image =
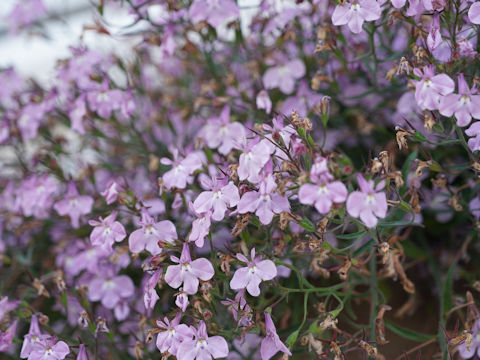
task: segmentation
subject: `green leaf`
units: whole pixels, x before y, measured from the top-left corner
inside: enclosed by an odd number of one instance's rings
[[[444,315],[452,308],[453,276],[457,261],[455,260],[451,265],[448,271],[445,282],[443,288],[442,294],[443,300],[443,309]]]
[[[301,222],[298,224],[308,231],[313,232],[316,230],[315,225],[307,218],[303,218]]]
[[[363,230],[365,231],[361,231],[354,233],[347,234],[337,235],[336,236],[337,239],[350,240],[359,238],[364,236],[367,232],[367,231]]]
[[[408,156],[402,168],[401,173],[402,171],[402,176],[405,182],[405,185],[407,185],[407,175],[411,168],[412,162],[417,158],[418,152],[419,151],[415,150]]]
[[[425,142],[427,140],[425,136],[420,132],[417,131],[413,136],[413,140],[421,142]]]
[[[410,340],[420,342],[424,342],[432,339],[436,337],[436,335],[434,335],[419,333],[415,331],[401,327],[387,320],[385,320],[385,324],[387,328],[398,335]]]
[[[295,343],[297,339],[299,334],[299,330],[295,330],[297,331],[292,332],[289,336],[286,341],[286,345],[289,347],[292,347],[294,343]]]

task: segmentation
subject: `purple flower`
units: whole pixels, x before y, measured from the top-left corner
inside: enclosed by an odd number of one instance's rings
[[[189,303],[188,295],[184,291],[180,291],[176,296],[175,304],[183,311],[181,312],[185,312],[187,307],[188,307]]]
[[[336,181],[331,182],[333,176],[328,171],[326,159],[322,158],[316,161],[311,170],[311,178],[318,184],[304,184],[300,187],[298,196],[301,204],[314,205],[318,212],[322,214],[325,214],[329,212],[333,203],[341,203],[345,201],[347,197],[347,190],[345,186],[342,182]]]
[[[39,219],[44,219],[48,217],[48,213],[53,203],[54,196],[58,189],[57,184],[52,178],[45,174],[41,177],[33,176],[23,181],[22,185],[17,191],[21,208],[24,216],[33,216]]]
[[[261,179],[260,172],[271,157],[270,155],[274,152],[274,148],[268,140],[264,139],[257,143],[255,141],[251,141],[245,148],[243,153],[239,156],[239,165],[237,172],[240,180],[247,180],[253,183],[258,183]]]
[[[114,211],[103,220],[101,216],[98,221],[90,220],[89,224],[95,227],[90,235],[90,240],[93,246],[99,246],[103,247],[107,249],[112,249],[114,242],[120,242],[126,237],[126,233],[124,228],[122,224],[115,220],[117,213],[118,212]]]
[[[277,276],[277,269],[272,260],[261,260],[263,256],[255,256],[255,248],[252,248],[251,253],[251,262],[243,254],[237,253],[237,259],[247,264],[247,267],[243,267],[237,270],[230,282],[230,287],[235,290],[247,289],[248,293],[253,296],[257,296],[260,295],[260,291],[259,284],[263,281],[271,280]]]
[[[68,345],[62,341],[56,342],[55,337],[51,337],[44,342],[38,342],[34,344],[31,352],[28,357],[28,360],[61,360],[65,358],[70,352]]]
[[[102,192],[101,193],[101,197],[102,195],[105,199],[107,204],[109,205],[116,201],[118,197],[118,194],[124,189],[118,183],[114,181],[110,181],[107,185],[106,189]]]
[[[188,240],[190,242],[195,242],[196,247],[203,247],[205,237],[209,234],[210,230],[211,222],[212,211],[210,210],[204,213],[197,213],[194,208],[192,203],[190,201],[189,205],[190,209],[195,213],[197,217],[192,223],[192,229],[189,235]]]
[[[202,160],[197,152],[192,152],[182,159],[178,157],[178,150],[174,149],[173,154],[174,159],[173,161],[167,158],[162,158],[160,162],[164,165],[171,165],[172,169],[167,172],[163,175],[163,181],[167,189],[175,187],[179,189],[184,189],[188,182],[189,184],[192,180],[191,176],[193,172],[201,168],[202,164]]]
[[[174,256],[170,257],[172,261],[179,264],[177,265],[172,265],[168,267],[165,276],[165,280],[170,287],[179,288],[183,284],[183,288],[186,293],[192,295],[198,292],[199,280],[206,281],[210,280],[214,274],[214,270],[212,265],[206,258],[200,258],[193,261],[191,260],[190,251],[187,243],[184,243],[180,259]]]
[[[212,219],[216,221],[220,221],[224,218],[227,207],[233,207],[237,205],[240,199],[238,189],[231,180],[227,185],[225,180],[218,182],[216,178],[208,179],[206,176],[202,178],[202,183],[205,187],[210,189],[211,191],[202,192],[196,199],[192,205],[197,213],[205,213],[210,210],[213,210]]]
[[[285,94],[291,94],[295,88],[295,84],[296,80],[301,78],[305,75],[306,69],[304,63],[299,59],[294,59],[284,64],[279,66],[273,67],[267,70],[263,76],[263,82],[266,89],[271,89],[278,88]]]
[[[439,110],[442,115],[449,117],[454,115],[457,120],[457,126],[467,126],[471,121],[472,117],[476,119],[480,119],[480,95],[471,95],[477,90],[471,91],[466,82],[463,74],[458,74],[458,84],[459,94],[450,94],[443,97],[440,102]]]
[[[177,313],[171,324],[166,316],[163,321],[156,321],[158,327],[166,331],[159,332],[157,338],[156,345],[160,352],[163,353],[167,351],[174,356],[177,356],[177,352],[178,348],[183,341],[192,339],[194,335],[193,331],[188,326],[184,324],[180,324],[181,313]]]
[[[177,238],[177,234],[175,226],[171,221],[167,220],[156,222],[154,220],[148,213],[147,209],[142,209],[142,218],[139,224],[143,228],[136,230],[130,234],[128,241],[130,250],[134,253],[139,253],[145,249],[153,255],[157,255],[161,253],[163,249],[158,245],[159,241],[173,243]]]
[[[470,7],[468,13],[468,17],[471,22],[478,25],[480,24],[480,2],[476,1]]]
[[[198,330],[191,326],[191,329],[194,335],[194,339],[185,339],[180,345],[177,352],[177,356],[178,360],[208,360],[227,357],[229,352],[227,343],[223,337],[219,336],[208,337],[207,330],[204,321],[199,321]]]
[[[413,70],[415,75],[421,78],[421,80],[415,82],[416,89],[415,92],[415,98],[420,109],[434,110],[438,109],[441,97],[449,94],[453,92],[455,87],[454,81],[446,74],[435,75],[433,65],[423,67],[423,74],[420,69],[416,68]]]
[[[0,303],[0,321],[2,321],[3,317],[8,313],[13,310],[17,308],[20,302],[21,301],[9,301],[7,296],[5,296],[1,298]]]
[[[17,323],[17,321],[14,321],[7,329],[5,332],[0,331],[0,352],[4,352],[9,350],[12,344],[13,339],[15,335]]]
[[[237,122],[230,122],[230,106],[226,106],[222,109],[221,116],[210,119],[207,124],[203,127],[200,135],[205,141],[208,147],[212,149],[218,148],[219,153],[226,155],[244,141],[246,134],[245,127],[241,124]]]
[[[472,152],[479,150],[480,150],[480,122],[474,122],[465,132],[467,135],[471,137],[468,141],[468,145]]]
[[[431,24],[431,28],[429,33],[427,37],[427,45],[430,51],[432,52],[436,49],[441,45],[443,41],[440,30],[440,25],[439,14],[435,13]]]
[[[292,356],[290,351],[280,339],[276,331],[275,326],[269,313],[265,311],[266,337],[262,340],[261,345],[261,356],[262,360],[268,360],[272,358],[278,351],[280,351],[289,355]]]
[[[460,356],[464,359],[469,359],[475,356],[475,353],[479,358],[480,356],[480,321],[478,318],[472,328],[473,343],[472,341],[472,343],[468,348],[466,342],[461,343],[458,347],[458,349]]]
[[[247,327],[253,324],[252,319],[251,313],[251,309],[247,302],[245,298],[245,289],[238,291],[236,295],[234,300],[227,298],[227,300],[222,302],[222,304],[228,306],[232,313],[234,320],[238,322],[238,324]],[[240,314],[240,319],[238,318]]]
[[[90,213],[94,202],[93,198],[89,196],[79,196],[77,189],[73,181],[70,181],[68,187],[67,193],[64,199],[58,202],[53,206],[60,216],[70,215],[72,227],[77,228],[79,227],[79,220],[81,215],[85,215]]]
[[[253,191],[245,193],[242,197],[237,206],[238,212],[242,214],[249,212],[255,213],[262,224],[267,225],[271,222],[274,214],[279,214],[284,211],[287,212],[291,209],[287,198],[273,191],[278,187],[270,173],[260,184],[259,191]]]
[[[24,359],[28,358],[34,347],[38,343],[44,343],[50,337],[47,335],[43,335],[40,330],[38,320],[36,315],[32,315],[28,333],[25,335],[20,354],[20,358]]]
[[[111,276],[105,276],[105,274],[101,274],[92,280],[88,285],[88,296],[91,301],[101,301],[102,305],[109,309],[114,309],[121,300],[131,297],[135,291],[134,285],[131,279],[127,275]]]
[[[267,91],[266,90],[262,90],[257,94],[256,101],[256,105],[258,109],[264,109],[268,115],[269,114],[270,114],[272,107],[272,103]]]
[[[108,85],[105,83],[100,86],[99,89],[89,91],[87,95],[88,105],[92,111],[96,111],[99,116],[103,118],[109,118],[114,110],[120,110],[122,106],[125,99],[124,94],[121,90],[115,89],[112,90],[108,89]]]
[[[380,5],[374,0],[355,0],[352,2],[347,2],[342,5],[337,5],[332,15],[332,24],[336,26],[347,25],[352,32],[357,34],[362,31],[362,26],[365,21],[374,21],[380,18],[381,12]]]
[[[88,360],[86,349],[84,344],[80,344],[79,347],[78,354],[76,360]]]
[[[480,198],[477,196],[475,196],[469,203],[469,209],[471,213],[475,218],[477,220],[479,220],[480,218]]]
[[[153,309],[156,303],[159,299],[159,297],[155,289],[157,285],[159,279],[162,274],[162,270],[160,269],[156,271],[155,271],[153,275],[150,277],[145,285],[144,290],[144,304],[146,309]]]
[[[373,180],[366,181],[361,174],[357,174],[357,181],[361,191],[355,191],[350,194],[347,201],[347,210],[350,215],[354,217],[359,218],[363,221],[368,228],[376,227],[379,218],[385,218],[387,211],[387,202],[385,192],[380,192],[383,188],[385,184],[382,180],[375,188]]]
[[[80,97],[76,99],[69,113],[69,115],[71,122],[71,129],[81,134],[85,134],[85,130],[83,124],[83,120],[87,113],[86,102],[84,96],[80,96]]]
[[[193,23],[197,23],[201,21],[206,21],[213,27],[218,27],[230,21],[236,20],[239,16],[239,10],[234,0],[195,0],[189,9],[189,17]]]
[[[39,18],[47,15],[47,10],[42,0],[21,0],[23,1],[16,2],[16,4],[6,19],[8,20],[9,24],[10,31],[14,33],[18,32],[19,28],[31,25]]]

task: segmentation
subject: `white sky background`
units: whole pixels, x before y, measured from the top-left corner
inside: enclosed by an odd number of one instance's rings
[[[7,26],[4,20],[18,0],[0,0],[0,33],[2,30],[4,35],[0,35],[0,67],[14,66],[21,75],[33,77],[44,83],[52,79],[56,60],[68,57],[70,53],[68,47],[72,45],[78,45],[80,36],[84,25],[93,25],[95,13],[91,1],[97,4],[98,0],[43,0],[50,14],[59,14],[59,19],[49,19],[42,21],[43,26],[46,31],[48,38],[32,34],[24,30],[15,35],[5,33]],[[92,31],[85,31],[83,42],[90,48],[107,53],[113,53],[126,57],[131,54],[130,49],[132,45],[140,42],[141,38],[132,38],[112,37],[98,34]],[[107,27],[114,35],[122,32],[120,26],[132,23],[133,19],[123,10],[113,11],[109,10],[105,15],[106,20],[115,27]],[[241,22],[244,29],[248,26],[252,16],[256,12],[255,8],[262,0],[237,0],[241,10]],[[270,0],[278,6],[292,4],[295,0]]]

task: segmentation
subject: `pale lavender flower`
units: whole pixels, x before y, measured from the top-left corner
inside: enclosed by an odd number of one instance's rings
[[[472,152],[480,150],[480,122],[474,122],[465,132],[467,135],[471,137],[468,141],[468,145]]]
[[[144,290],[144,304],[146,309],[152,309],[154,308],[156,303],[159,299],[159,297],[155,289],[158,283],[159,278],[162,274],[162,269],[158,269],[160,270],[155,271],[153,275],[149,278],[145,285]]]
[[[109,205],[116,201],[120,192],[124,190],[123,189],[121,185],[120,185],[115,181],[110,181],[105,189],[101,194],[105,199],[107,204]]]
[[[337,5],[332,15],[332,24],[336,26],[347,25],[352,32],[357,34],[362,31],[362,26],[365,21],[374,21],[380,18],[381,14],[381,9],[379,4],[374,0],[355,0],[352,2],[346,2],[342,5]]]
[[[175,226],[171,221],[167,220],[156,222],[154,220],[149,214],[147,210],[143,208],[141,212],[142,219],[138,224],[143,228],[135,230],[131,233],[128,240],[130,251],[134,253],[139,253],[145,249],[153,255],[161,254],[162,250],[158,243],[163,242],[173,243],[177,238],[177,234]]]
[[[470,6],[468,13],[468,17],[470,21],[474,24],[480,25],[480,2],[476,1]]]
[[[85,134],[85,129],[83,125],[83,120],[87,113],[86,101],[84,96],[80,96],[75,100],[71,109],[70,108],[69,116],[71,123],[71,129],[81,134]]]
[[[273,177],[270,173],[260,182],[259,191],[251,191],[244,194],[239,202],[237,206],[238,212],[242,214],[249,212],[255,213],[262,224],[267,225],[272,221],[274,214],[279,214],[282,212],[288,212],[290,209],[290,205],[287,198],[275,192],[277,186]]]
[[[244,151],[239,158],[239,165],[237,172],[240,180],[247,180],[253,183],[258,183],[262,179],[260,173],[262,169],[271,158],[271,154],[275,151],[274,147],[268,140],[264,139],[259,142],[252,141],[245,147]]]
[[[216,28],[230,21],[238,20],[239,14],[239,10],[234,0],[195,0],[189,8],[189,17],[193,23],[197,23],[201,21],[205,21],[211,25],[211,26]]]
[[[234,320],[238,322],[238,324],[242,326],[247,327],[253,324],[251,312],[251,309],[247,302],[245,298],[245,289],[241,289],[243,290],[238,291],[236,295],[234,300],[227,298],[227,300],[220,302],[224,305],[228,306],[232,313]]]
[[[28,357],[28,360],[60,360],[64,359],[71,352],[68,346],[65,342],[61,341],[56,342],[55,337],[50,337],[44,342],[38,342],[34,344],[31,352]]]
[[[90,220],[89,224],[94,227],[93,231],[90,235],[90,240],[93,246],[99,246],[103,247],[107,249],[112,249],[113,243],[122,241],[126,237],[126,233],[123,226],[119,221],[115,221],[117,213],[118,212],[114,211],[103,220],[101,216],[98,221]]]
[[[12,344],[15,334],[17,325],[17,321],[16,320],[5,330],[7,331],[0,331],[0,352],[4,352],[9,350]]]
[[[267,114],[270,114],[272,107],[272,103],[267,91],[266,90],[262,90],[257,94],[256,101],[256,105],[258,109],[264,109]]]
[[[88,358],[85,346],[84,344],[80,344],[79,347],[78,354],[76,358],[76,360],[88,360]]]
[[[28,358],[34,347],[38,343],[45,343],[49,336],[50,335],[43,335],[40,330],[37,316],[33,314],[31,319],[28,333],[25,335],[20,354],[20,358],[24,359]]]
[[[158,327],[165,330],[158,333],[156,344],[157,348],[161,353],[165,353],[167,351],[174,356],[178,356],[177,355],[178,348],[183,341],[192,339],[194,335],[193,331],[188,326],[184,324],[180,324],[181,313],[177,313],[177,314],[170,324],[170,322],[166,316],[163,321],[156,321]]]
[[[88,296],[91,301],[101,301],[102,305],[109,309],[114,309],[121,300],[131,297],[135,293],[135,288],[133,282],[127,275],[109,276],[105,274],[100,274],[96,277],[88,284]]]
[[[206,281],[210,280],[214,274],[214,270],[212,264],[206,258],[200,258],[193,261],[191,260],[190,251],[187,243],[184,243],[180,259],[174,256],[170,256],[172,261],[179,265],[170,265],[167,269],[165,276],[166,283],[173,288],[179,288],[183,283],[183,288],[186,293],[192,295],[198,292],[199,280]]]
[[[162,158],[160,162],[164,165],[171,165],[172,169],[165,173],[162,178],[166,188],[169,189],[174,187],[179,189],[183,189],[193,180],[191,175],[197,170],[201,168],[202,164],[202,159],[197,152],[193,152],[189,154],[184,158],[179,158],[178,154],[178,150],[174,149],[173,154],[174,159],[173,161],[167,158]]]
[[[9,28],[12,33],[16,33],[20,28],[31,25],[38,19],[47,15],[47,10],[42,0],[23,0],[21,1],[17,1],[15,5],[10,13],[7,18],[9,24]]]
[[[469,209],[472,214],[475,218],[477,220],[479,220],[480,218],[480,200],[479,196],[475,196],[469,203]]]
[[[278,88],[285,94],[290,94],[294,91],[295,85],[296,80],[300,79],[305,75],[306,69],[304,64],[302,60],[298,59],[293,60],[289,61],[282,65],[273,67],[267,70],[263,76],[263,83],[266,89],[271,89]]]
[[[237,205],[240,199],[238,189],[231,181],[227,183],[227,177],[221,181],[218,181],[215,177],[211,179],[204,175],[201,179],[203,187],[210,189],[210,191],[205,191],[198,195],[198,196],[192,205],[197,213],[205,213],[213,209],[212,219],[216,221],[220,221],[224,218],[227,207],[233,207]]]
[[[347,200],[347,211],[352,217],[360,218],[368,228],[376,227],[379,218],[385,218],[387,211],[387,202],[385,193],[381,191],[386,184],[383,180],[375,187],[373,180],[366,181],[361,174],[357,174],[357,181],[361,191],[355,191],[350,194]]]
[[[0,303],[0,322],[6,314],[13,310],[17,308],[20,302],[21,301],[9,301],[7,296],[5,296],[1,298]]]
[[[415,75],[421,78],[419,81],[415,81],[416,90],[415,91],[415,98],[420,109],[434,110],[438,109],[441,97],[449,94],[454,91],[455,85],[452,79],[448,75],[444,74],[435,75],[434,69],[433,65],[423,67],[423,73],[420,69],[416,68],[413,71]]]
[[[440,30],[440,25],[439,14],[435,13],[432,20],[431,27],[431,28],[427,37],[427,45],[430,51],[432,52],[436,49],[441,45],[443,41],[442,36]]]
[[[443,97],[440,102],[439,110],[442,115],[449,117],[455,115],[458,126],[467,126],[471,121],[472,117],[476,119],[480,119],[480,95],[473,95],[477,92],[475,88],[470,90],[463,74],[458,74],[458,84],[459,94],[449,94]]]
[[[200,135],[205,141],[208,147],[212,149],[218,148],[219,153],[226,156],[231,150],[239,148],[238,145],[244,141],[246,134],[245,126],[238,122],[230,122],[230,106],[225,106],[219,116],[209,119],[206,125],[202,129]]]
[[[33,216],[39,219],[44,219],[48,217],[50,208],[52,207],[54,197],[58,190],[58,184],[48,175],[45,174],[39,177],[35,176],[30,177],[23,181],[21,187],[17,189],[17,194],[19,203],[24,216]]]
[[[261,260],[263,256],[255,256],[255,248],[252,248],[251,253],[251,260],[238,252],[236,256],[238,260],[247,264],[248,265],[237,270],[230,282],[230,287],[234,290],[246,289],[250,295],[255,296],[261,295],[259,286],[261,282],[271,280],[277,276],[277,269],[272,260]]]
[[[177,293],[175,301],[175,304],[183,311],[181,312],[185,312],[189,304],[188,294],[182,290],[182,288],[181,287],[179,293]]]
[[[54,208],[58,213],[59,215],[63,216],[67,215],[70,216],[72,228],[79,228],[79,223],[80,217],[90,213],[94,202],[93,198],[85,195],[81,196],[79,195],[76,187],[73,181],[70,181],[68,187],[67,193],[63,199],[56,203],[55,202]]]
[[[110,90],[107,84],[103,83],[98,89],[92,90],[88,92],[87,97],[89,107],[92,111],[96,111],[99,116],[103,118],[109,118],[114,110],[120,110],[123,104],[124,100],[124,95],[122,91],[117,89]]]
[[[471,345],[467,347],[467,343],[465,341],[461,343],[458,347],[459,355],[460,353],[461,358],[466,359],[470,359],[476,355],[480,358],[480,321],[478,318],[471,330],[473,338],[473,341]]]
[[[188,242],[195,242],[196,247],[203,247],[205,238],[210,232],[211,221],[212,211],[210,210],[204,213],[197,213],[194,208],[192,203],[190,201],[189,206],[192,212],[194,212],[197,217],[192,223],[192,229],[188,237]]]
[[[269,360],[279,351],[280,351],[291,356],[293,355],[290,351],[280,339],[278,335],[270,314],[267,312],[265,312],[266,337],[262,340],[261,345],[261,354],[262,360]]]
[[[205,322],[201,320],[198,326],[198,330],[193,327],[191,329],[194,335],[194,340],[187,339],[182,342],[178,348],[177,355],[178,360],[208,360],[227,357],[229,353],[228,345],[224,338],[220,336],[208,336]]]

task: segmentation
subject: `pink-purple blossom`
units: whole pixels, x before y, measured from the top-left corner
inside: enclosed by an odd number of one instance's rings
[[[293,355],[290,351],[280,339],[276,331],[276,328],[274,324],[270,314],[267,312],[265,312],[265,316],[266,334],[265,338],[261,341],[261,354],[262,360],[268,360],[272,358],[276,353],[280,351],[291,356]]]
[[[54,208],[58,213],[59,215],[63,216],[67,215],[70,216],[72,227],[78,228],[80,223],[80,218],[82,215],[86,215],[90,213],[94,202],[93,198],[89,196],[85,195],[79,195],[78,191],[73,181],[71,181],[68,186],[68,190],[63,200],[58,201],[54,206]]]
[[[360,33],[362,30],[362,26],[365,21],[374,21],[380,18],[381,12],[380,6],[376,0],[355,0],[352,2],[346,2],[342,5],[337,5],[332,15],[332,22],[334,26],[348,25],[349,29],[354,33]]]
[[[200,321],[197,329],[191,326],[190,328],[194,334],[194,338],[184,340],[180,345],[177,352],[177,356],[178,360],[208,360],[221,358],[225,358],[229,355],[228,345],[224,338],[220,336],[208,336],[206,326],[204,321]]]
[[[250,260],[242,254],[238,253],[236,256],[238,260],[247,264],[247,266],[236,270],[234,275],[230,282],[230,287],[234,290],[239,290],[246,289],[250,295],[255,296],[261,295],[259,286],[262,281],[267,281],[271,280],[277,276],[277,269],[273,261],[269,260],[262,260],[262,255],[255,256],[255,248],[252,248],[250,256]]]
[[[206,177],[203,177],[202,185],[211,190],[202,192],[196,199],[192,205],[197,213],[205,213],[211,210],[212,214],[211,218],[216,221],[221,221],[224,217],[228,207],[233,207],[237,205],[240,199],[238,189],[231,180],[227,183],[227,179],[219,181],[215,178],[210,179]]]
[[[90,236],[91,245],[103,247],[107,249],[111,249],[114,243],[122,241],[126,237],[126,233],[123,226],[119,221],[115,221],[117,213],[118,212],[114,211],[104,219],[100,216],[99,221],[90,220],[89,224],[94,227]]]
[[[414,74],[421,79],[415,82],[415,98],[420,109],[435,110],[439,108],[441,97],[449,94],[454,91],[455,85],[452,79],[447,74],[441,74],[435,75],[434,65],[423,67],[423,72],[417,68],[414,69]]]
[[[191,328],[184,324],[180,324],[181,317],[181,313],[177,313],[174,319],[170,322],[166,316],[163,321],[156,320],[157,326],[164,331],[159,332],[157,337],[156,344],[157,348],[161,353],[165,353],[167,351],[174,356],[180,356],[177,353],[179,347],[182,342],[186,340],[190,340],[193,338],[194,334]]]
[[[263,76],[263,83],[266,89],[271,89],[278,88],[285,94],[290,94],[294,91],[296,80],[304,76],[306,71],[305,65],[301,59],[295,59],[278,66],[273,67],[267,70]]]

